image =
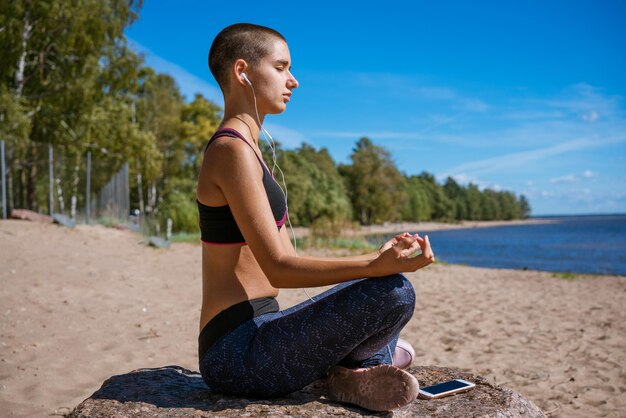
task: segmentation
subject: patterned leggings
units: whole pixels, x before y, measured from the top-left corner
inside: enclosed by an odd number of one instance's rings
[[[298,390],[324,376],[331,367],[338,364],[349,368],[370,367],[381,364],[391,364],[391,356],[401,330],[414,313],[415,295],[412,285],[404,276],[398,274],[379,278],[364,279],[340,284],[313,298],[283,311],[264,314],[243,323],[215,343],[200,360],[200,371],[204,380],[211,389],[217,392],[231,395],[255,397],[272,397],[285,395]]]

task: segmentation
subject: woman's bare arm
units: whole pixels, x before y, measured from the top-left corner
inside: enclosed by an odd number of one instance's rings
[[[298,257],[286,247],[277,229],[262,181],[262,171],[254,153],[250,147],[241,141],[220,141],[214,145],[214,152],[219,152],[219,158],[212,159],[208,172],[223,192],[240,229],[256,259],[273,286],[281,288],[323,286],[363,277],[376,277],[406,271],[413,271],[431,263],[433,258],[428,241],[422,241],[422,245],[427,245],[428,252],[417,257],[410,258],[401,251],[413,248],[417,240],[412,237],[405,237],[384,252],[368,257],[353,259],[329,259],[310,257]]]

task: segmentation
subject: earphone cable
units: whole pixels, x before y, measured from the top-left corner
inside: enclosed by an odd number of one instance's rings
[[[277,162],[276,149],[275,142],[272,137],[266,129],[262,127],[258,110],[256,96],[254,88],[250,82],[249,85],[252,90],[255,110],[257,121],[262,132],[263,132],[263,136],[266,142],[272,151],[272,162],[273,164],[271,173],[273,177],[277,167],[280,173],[284,191],[287,214],[287,220],[291,233],[293,241],[295,255],[298,256],[297,247],[297,242],[289,214],[288,197],[288,191],[284,174]],[[309,294],[306,288],[302,288],[308,298],[314,302],[314,299]]]

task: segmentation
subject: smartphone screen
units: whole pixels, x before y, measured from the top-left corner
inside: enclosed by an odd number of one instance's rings
[[[424,396],[428,398],[437,398],[453,394],[467,390],[475,386],[475,384],[459,379],[457,379],[426,387],[421,388],[419,392]]]

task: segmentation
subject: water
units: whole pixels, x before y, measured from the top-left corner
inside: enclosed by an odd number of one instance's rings
[[[626,275],[626,215],[597,215],[585,216],[544,218],[555,222],[550,224],[523,225],[428,232],[431,244],[438,259],[449,263],[494,268],[524,269],[561,272]],[[372,236],[367,238],[378,244],[386,237]]]

